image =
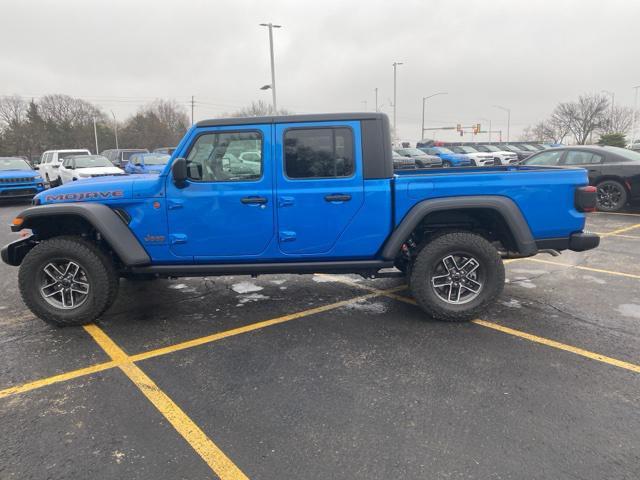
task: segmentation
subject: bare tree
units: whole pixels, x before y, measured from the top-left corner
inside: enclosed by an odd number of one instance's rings
[[[159,147],[176,146],[188,128],[190,121],[185,108],[173,101],[157,100],[139,109],[135,115],[127,120],[121,134],[122,146],[130,148],[146,148],[151,149]]]
[[[608,99],[605,96],[597,94],[581,95],[577,102],[569,102],[561,103],[557,106],[552,115],[553,121],[558,125],[565,125],[568,130],[575,138],[577,144],[585,144],[594,131],[598,131],[605,127],[606,119],[606,111],[609,105]]]
[[[615,108],[609,109],[605,112],[605,118],[604,127],[601,131],[602,134],[608,134],[617,133],[626,134],[630,132],[633,124],[633,109],[629,107],[616,106]]]
[[[252,101],[250,105],[242,108],[224,116],[237,117],[250,117],[265,116],[274,115],[273,108],[271,104],[266,102],[262,100]],[[285,109],[278,109],[276,115],[288,115],[292,113]]]
[[[27,111],[27,101],[16,95],[14,96],[6,96],[0,97],[0,126],[3,127],[16,126],[25,122]]]

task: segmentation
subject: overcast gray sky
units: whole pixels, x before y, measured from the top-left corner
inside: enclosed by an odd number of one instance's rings
[[[426,126],[483,123],[491,118],[494,129],[506,129],[506,114],[491,105],[499,104],[512,109],[512,140],[526,126],[548,115],[558,102],[574,99],[583,92],[615,91],[616,104],[633,105],[633,86],[640,84],[640,0],[494,0],[364,1],[132,0],[21,0],[2,0],[0,7],[0,95],[38,96],[49,93],[64,93],[93,101],[122,118],[153,97],[173,98],[185,105],[195,94],[197,119],[221,115],[259,99],[271,101],[270,91],[259,91],[259,87],[270,82],[267,30],[257,24],[270,21],[284,25],[275,32],[276,72],[279,106],[297,112],[361,111],[374,109],[374,88],[378,87],[381,109],[391,115],[394,61],[405,62],[398,69],[397,128],[402,139],[413,140],[419,138],[422,97],[442,90],[449,93],[427,102]],[[441,139],[454,138],[451,132],[436,135]]]

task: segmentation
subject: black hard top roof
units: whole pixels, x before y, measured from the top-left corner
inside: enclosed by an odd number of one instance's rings
[[[196,127],[202,127],[232,125],[278,124],[283,123],[314,122],[360,120],[375,120],[384,118],[387,114],[372,112],[357,112],[353,113],[335,113],[309,114],[274,116],[246,117],[225,118],[204,120],[197,122]]]

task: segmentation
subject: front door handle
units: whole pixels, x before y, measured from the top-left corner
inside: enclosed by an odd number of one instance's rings
[[[263,205],[267,203],[267,198],[263,197],[253,196],[255,197],[245,197],[241,198],[241,203],[247,205]]]
[[[331,194],[324,197],[327,202],[345,202],[351,200],[351,195],[345,194]]]

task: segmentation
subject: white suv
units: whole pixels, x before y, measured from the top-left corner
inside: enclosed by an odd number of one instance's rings
[[[60,179],[59,170],[60,166],[65,158],[72,155],[91,155],[90,151],[86,149],[67,149],[63,150],[53,150],[47,151],[42,154],[39,170],[42,176],[51,188],[59,185],[62,183]]]
[[[519,163],[518,155],[516,153],[504,150],[494,145],[472,145],[475,149],[482,152],[491,153],[494,157],[496,161],[496,164],[506,165],[515,164]]]
[[[476,149],[472,147],[468,146],[451,146],[447,148],[449,148],[455,153],[467,155],[469,157],[474,161],[476,166],[492,166],[496,163],[494,159],[494,155],[487,153],[480,152]]]
[[[116,167],[106,158],[100,155],[73,155],[65,158],[59,168],[60,183],[68,183],[73,181],[105,176],[118,175],[123,175],[124,171]]]

